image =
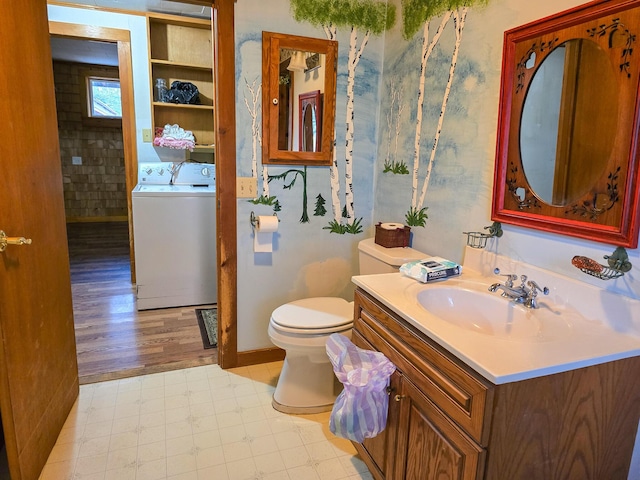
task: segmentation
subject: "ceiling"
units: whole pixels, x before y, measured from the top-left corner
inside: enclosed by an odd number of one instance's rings
[[[51,37],[52,56],[54,60],[101,65],[118,66],[118,61],[116,44],[112,43],[57,37]],[[138,12],[155,12],[209,19],[211,18],[211,7],[193,5],[177,1],[159,0],[65,0],[65,4],[74,4],[96,8],[114,9]]]
[[[160,0],[64,0],[64,3],[83,5],[91,7],[134,11],[143,12],[156,12],[204,18],[211,18],[211,7],[198,6],[178,1]]]

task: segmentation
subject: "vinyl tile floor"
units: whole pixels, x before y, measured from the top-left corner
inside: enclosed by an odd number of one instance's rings
[[[334,436],[329,430],[329,413],[309,415],[288,415],[275,411],[270,404],[282,361],[222,371],[216,364],[84,385],[41,475],[39,480],[153,480],[160,479],[183,480],[312,480],[373,479],[349,441]]]

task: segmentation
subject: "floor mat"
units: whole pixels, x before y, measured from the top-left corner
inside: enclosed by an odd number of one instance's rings
[[[197,309],[195,310],[204,347],[205,349],[217,347],[217,308],[211,308],[209,309]]]

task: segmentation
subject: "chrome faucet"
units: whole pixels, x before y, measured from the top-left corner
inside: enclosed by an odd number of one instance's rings
[[[488,290],[492,293],[502,289],[502,296],[510,299],[516,303],[520,303],[529,308],[537,308],[537,293],[541,291],[544,295],[548,295],[549,291],[547,287],[541,288],[535,281],[531,280],[527,281],[528,276],[524,275],[520,276],[521,285],[514,287],[514,281],[518,279],[518,276],[514,274],[502,274],[507,278],[503,284],[497,283],[491,285]],[[494,268],[494,274],[500,275],[500,268]]]

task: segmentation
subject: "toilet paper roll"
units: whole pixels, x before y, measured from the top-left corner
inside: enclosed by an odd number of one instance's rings
[[[266,216],[258,216],[256,223],[256,230],[259,232],[264,232],[268,233],[277,231],[279,222],[277,216],[273,215],[268,215]]]
[[[258,216],[256,222],[254,234],[254,253],[267,253],[273,251],[273,232],[276,232],[278,228],[278,220],[277,216]]]
[[[389,230],[404,229],[404,225],[400,223],[396,223],[389,222],[385,223],[381,223],[380,227],[386,230]]]

